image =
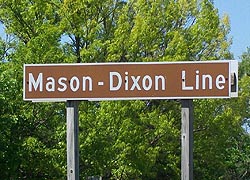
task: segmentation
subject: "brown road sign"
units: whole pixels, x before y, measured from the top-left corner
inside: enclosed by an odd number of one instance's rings
[[[139,63],[95,63],[73,64],[28,64],[24,65],[24,100],[41,101],[56,101],[79,100],[110,100],[133,99],[182,99],[205,98],[228,98],[237,96],[237,87],[238,65],[237,61],[205,61],[201,62],[161,62]]]

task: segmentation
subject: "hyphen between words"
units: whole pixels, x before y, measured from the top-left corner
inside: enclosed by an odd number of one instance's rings
[[[72,92],[81,91],[93,91],[93,83],[97,83],[99,87],[104,85],[103,81],[94,82],[91,76],[84,76],[80,77],[76,76],[72,76],[71,78],[64,77],[62,76],[56,79],[56,78],[51,76],[46,78],[43,73],[39,73],[37,77],[34,77],[32,73],[29,73],[29,78],[28,83],[29,87],[28,92],[37,91],[44,92],[42,91],[53,92],[57,91],[60,92],[66,92],[69,88]],[[120,73],[113,71],[109,73],[109,91],[118,91],[122,88],[126,91],[143,90],[147,91],[152,90],[159,91],[163,91],[167,90],[167,77],[162,75],[158,75],[152,76],[148,75],[140,76],[129,75],[129,72]],[[182,69],[181,74],[181,90],[185,91],[196,90],[211,90],[215,88],[219,90],[223,90],[227,79],[224,75],[220,74],[213,78],[210,74],[200,74],[199,70],[196,70],[193,78],[195,78],[195,82],[192,84],[188,81],[186,71]]]

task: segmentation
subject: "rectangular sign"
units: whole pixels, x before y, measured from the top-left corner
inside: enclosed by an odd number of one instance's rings
[[[238,69],[238,65],[237,61],[202,61],[198,62],[160,62],[138,63],[93,63],[71,64],[28,64],[24,65],[24,76],[23,85],[24,91],[23,96],[24,100],[39,101],[56,101],[79,100],[112,100],[135,99],[182,99],[205,98],[224,98],[237,97],[238,89],[237,85]]]

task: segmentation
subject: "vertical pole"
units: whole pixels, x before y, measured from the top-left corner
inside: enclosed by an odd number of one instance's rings
[[[78,108],[79,102],[77,101],[67,101],[67,179],[70,180],[79,180],[79,150],[78,133],[79,129],[78,118]]]
[[[189,99],[187,100],[181,100],[182,107],[181,108],[182,122],[181,123],[181,142],[182,146],[181,151],[181,179],[184,180],[193,180],[193,140],[194,142],[193,135],[193,121],[194,117],[193,112],[193,100]]]

